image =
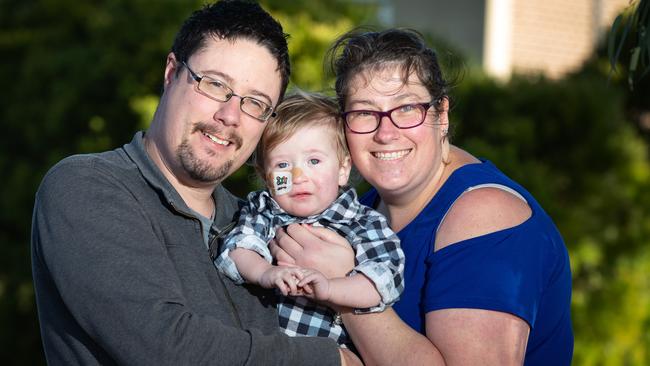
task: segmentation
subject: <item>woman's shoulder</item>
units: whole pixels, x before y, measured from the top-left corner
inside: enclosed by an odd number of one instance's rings
[[[439,250],[451,244],[510,228],[521,224],[531,217],[532,211],[528,203],[512,193],[503,189],[488,186],[483,188],[466,191],[453,203],[440,225],[436,238],[435,250]]]

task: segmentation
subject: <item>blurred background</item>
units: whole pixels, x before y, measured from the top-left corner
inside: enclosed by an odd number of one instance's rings
[[[607,48],[608,32],[616,15],[634,12],[627,0],[264,0],[260,3],[282,22],[289,39],[293,70],[291,87],[331,93],[332,78],[324,73],[322,59],[328,45],[340,34],[358,25],[407,26],[421,31],[437,49],[449,77],[457,82],[452,90],[454,105],[451,115],[454,143],[491,161],[532,192],[556,222],[569,248],[573,275],[573,318],[576,340],[574,365],[650,365],[650,75],[628,83],[628,66],[635,37],[623,42],[616,71],[612,73]],[[34,194],[46,170],[67,155],[112,149],[130,141],[135,131],[147,128],[161,91],[164,62],[173,38],[182,21],[204,1],[186,0],[0,0],[0,173],[0,294],[0,365],[44,365],[31,279],[29,238]],[[241,196],[254,188],[253,171],[244,166],[225,184]]]

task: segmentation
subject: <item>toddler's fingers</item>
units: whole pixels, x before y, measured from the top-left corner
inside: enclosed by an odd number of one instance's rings
[[[285,279],[285,283],[287,284],[289,288],[291,293],[295,293],[297,290],[299,281],[290,273],[288,273],[288,275]]]
[[[289,292],[289,290],[286,285],[285,285],[283,281],[278,281],[277,286],[276,286],[281,292],[284,296],[287,296]]]
[[[306,294],[311,295],[314,293],[313,288],[310,284],[306,284],[300,287],[302,291]]]
[[[311,273],[307,275],[306,275],[299,281],[298,286],[300,287],[304,287],[316,280],[318,277],[319,276],[315,273]]]
[[[297,268],[292,268],[292,274],[297,280],[301,280],[304,276],[304,273],[302,268],[296,267]]]

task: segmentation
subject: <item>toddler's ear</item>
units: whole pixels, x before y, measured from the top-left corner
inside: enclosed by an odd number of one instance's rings
[[[351,170],[351,160],[349,156],[346,156],[343,160],[340,165],[339,172],[339,178],[338,183],[340,187],[347,185],[349,178]]]

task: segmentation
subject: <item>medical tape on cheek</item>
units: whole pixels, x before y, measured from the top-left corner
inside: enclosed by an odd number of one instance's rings
[[[269,179],[271,180],[272,184],[271,188],[272,192],[271,193],[275,196],[289,193],[292,188],[292,181],[302,175],[302,170],[296,167],[289,171],[274,171],[270,173]]]
[[[274,171],[269,174],[271,182],[271,192],[273,196],[281,195],[286,194],[290,192],[292,187],[292,171]]]

